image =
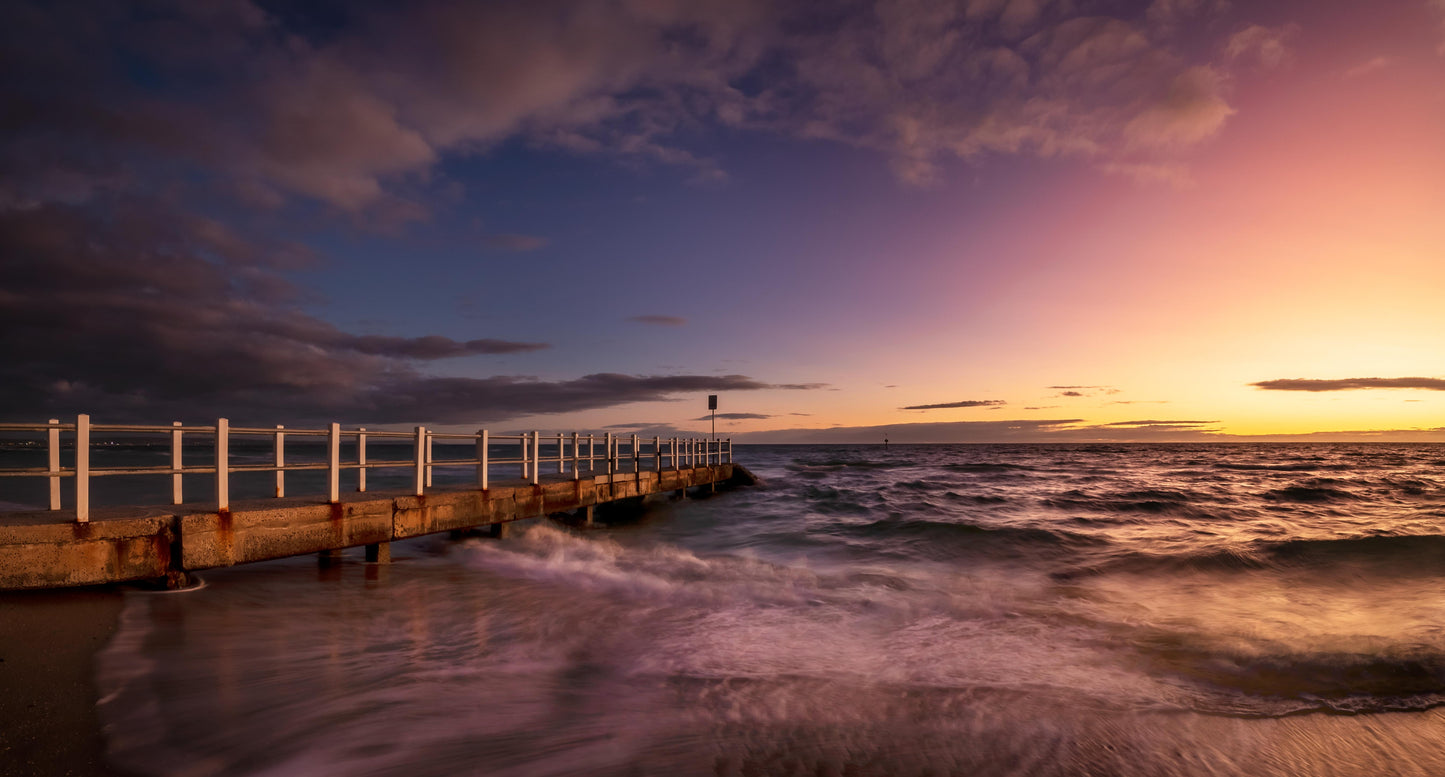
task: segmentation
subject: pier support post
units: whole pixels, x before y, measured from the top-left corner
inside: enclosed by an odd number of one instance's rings
[[[594,524],[595,512],[595,505],[588,505],[579,509],[577,513],[578,522],[582,526],[590,527]]]
[[[478,460],[477,475],[477,480],[483,492],[489,490],[489,433],[487,429],[480,429],[477,434],[476,455]]]
[[[75,506],[77,523],[89,522],[90,436],[90,415],[81,414],[77,416],[75,431]]]
[[[53,511],[61,510],[60,455],[60,438],[59,419],[52,419],[48,421],[47,438],[48,459],[49,485],[49,509]],[[173,468],[178,468],[175,463],[173,454]],[[179,475],[175,475],[176,482],[179,482]]]
[[[358,430],[357,439],[358,483],[357,492],[366,492],[366,472],[367,468],[366,447],[366,428],[361,426]]]
[[[496,523],[488,526],[488,536],[498,539],[506,539],[510,534],[510,523]]]
[[[285,440],[284,425],[277,425],[274,437],[274,465],[276,469],[275,476],[275,496],[282,499],[285,495],[285,458],[284,451]]]
[[[318,566],[326,567],[340,563],[343,557],[343,550],[339,549],[334,549],[317,552]]]
[[[214,446],[215,468],[215,498],[218,511],[226,511],[230,510],[229,501],[229,419],[221,418],[216,421]]]
[[[340,500],[340,444],[341,440],[340,423],[332,422],[329,427],[327,441],[328,471],[328,503],[337,504]]]
[[[365,546],[365,560],[369,563],[388,564],[391,560],[390,542],[381,543],[369,544]]]
[[[171,443],[172,491],[172,504],[178,505],[183,503],[183,484],[181,472],[183,468],[182,451],[182,423],[177,421],[172,423]],[[58,509],[58,483],[52,487],[53,501],[52,509]]]
[[[413,493],[418,496],[424,495],[426,464],[426,456],[427,434],[424,426],[416,426],[414,431],[415,439],[415,456],[413,478]]]

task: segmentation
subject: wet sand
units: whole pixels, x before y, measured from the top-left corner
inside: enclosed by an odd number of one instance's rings
[[[128,773],[108,765],[96,705],[95,656],[114,634],[124,602],[121,590],[98,589],[0,593],[0,772],[10,777],[125,777]]]

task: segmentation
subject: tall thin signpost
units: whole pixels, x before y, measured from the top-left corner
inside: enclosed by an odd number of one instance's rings
[[[715,423],[717,404],[717,395],[709,395],[708,400],[708,405],[712,415],[711,422],[712,428],[708,456],[705,460],[710,464],[711,449],[715,442]]]

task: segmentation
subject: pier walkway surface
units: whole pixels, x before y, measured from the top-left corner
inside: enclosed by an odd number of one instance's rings
[[[389,542],[438,533],[485,528],[501,537],[511,521],[566,512],[576,523],[591,523],[594,506],[670,493],[685,497],[687,490],[752,481],[751,475],[733,462],[730,440],[599,435],[507,435],[438,433],[419,426],[410,432],[327,429],[235,429],[222,418],[213,426],[92,426],[85,415],[72,424],[2,424],[0,433],[45,432],[48,467],[0,468],[0,476],[49,478],[51,509],[0,513],[0,590],[65,587],[142,580],[166,580],[180,586],[190,571],[313,553],[330,554],[351,547],[365,546],[367,561],[389,561]],[[115,474],[172,476],[172,505],[90,508],[90,477]],[[163,432],[171,442],[171,465],[90,467],[91,434],[134,435]],[[275,497],[231,502],[229,475],[242,470],[276,472]],[[265,465],[231,463],[231,435],[263,436],[274,459]],[[305,469],[325,471],[326,497],[285,496],[285,472]],[[287,437],[318,437],[325,441],[324,461],[285,463]],[[367,470],[406,468],[412,487],[400,490],[366,491]],[[182,475],[213,474],[214,498],[201,503],[182,501]],[[204,466],[182,467],[183,435],[202,436],[215,460]],[[395,451],[402,437],[410,455],[406,460],[367,461],[367,437]],[[476,471],[474,483],[432,486],[433,470],[451,467]],[[72,506],[61,509],[60,478],[74,478]],[[355,470],[358,489],[341,497],[341,471]],[[436,448],[461,448],[469,458],[434,458]],[[494,479],[496,469],[522,474],[522,478]],[[62,445],[62,432],[73,432],[73,445]],[[556,474],[542,475],[544,465],[555,466]],[[64,449],[70,466],[60,466]],[[343,440],[350,455],[342,461]]]

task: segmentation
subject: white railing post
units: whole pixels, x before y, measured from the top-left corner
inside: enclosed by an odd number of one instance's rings
[[[560,431],[557,437],[557,474],[565,474],[565,445],[564,436]]]
[[[229,511],[229,419],[221,418],[216,421],[215,442],[214,446],[216,475],[215,488],[217,511]]]
[[[576,480],[580,479],[580,436],[578,432],[572,432],[573,464],[573,479]]]
[[[482,490],[489,490],[489,478],[488,474],[489,466],[488,450],[489,446],[489,431],[481,428],[478,432],[477,444],[476,442],[478,464],[477,473],[477,480]]]
[[[540,467],[541,460],[540,455],[540,432],[535,430],[532,434],[532,461],[531,482],[534,486],[539,483]]]
[[[613,433],[606,432],[604,442],[605,449],[604,453],[607,461],[607,473],[609,480],[614,473],[613,440]]]
[[[58,419],[49,419],[47,434],[48,462],[49,480],[49,509],[53,511],[61,509],[60,478],[60,432]]]
[[[525,433],[519,434],[520,440],[520,457],[521,477],[525,480],[529,479],[529,466],[528,437]]]
[[[733,451],[731,439],[728,437],[726,441],[727,445],[727,463],[732,465],[733,461]]]
[[[183,469],[183,462],[182,453],[183,441],[182,422],[176,421],[172,423],[173,429],[171,433],[171,467],[173,471],[172,478],[172,503],[177,505],[183,503],[183,486],[181,470]]]
[[[631,444],[630,451],[632,462],[632,470],[635,474],[640,468],[640,460],[638,446],[638,435],[634,434],[631,437]]]
[[[90,509],[89,487],[90,475],[90,416],[86,414],[77,415],[75,434],[75,505],[77,522],[88,522]]]
[[[366,427],[359,427],[357,438],[358,472],[358,492],[366,492],[366,473],[367,469],[366,446]]]
[[[433,484],[433,453],[434,433],[428,433],[426,437],[425,454],[426,465],[425,470],[425,486],[430,488]]]
[[[662,454],[660,444],[661,439],[659,436],[655,436],[653,445],[656,471],[660,473],[663,469],[662,464]]]
[[[332,422],[329,427],[328,442],[328,503],[339,503],[340,453],[340,441],[341,435],[339,422]]]
[[[679,470],[678,444],[678,437],[672,437],[670,447],[671,465],[674,470]]]
[[[595,442],[593,433],[589,433],[587,437],[588,441],[588,466],[589,472],[595,469]]]
[[[275,498],[281,498],[285,497],[285,457],[284,448],[285,440],[284,425],[277,425],[274,437],[274,464],[276,468],[275,477]]]
[[[420,496],[424,494],[425,480],[426,446],[427,434],[424,426],[416,426],[414,430],[414,476],[413,491],[415,495]]]

